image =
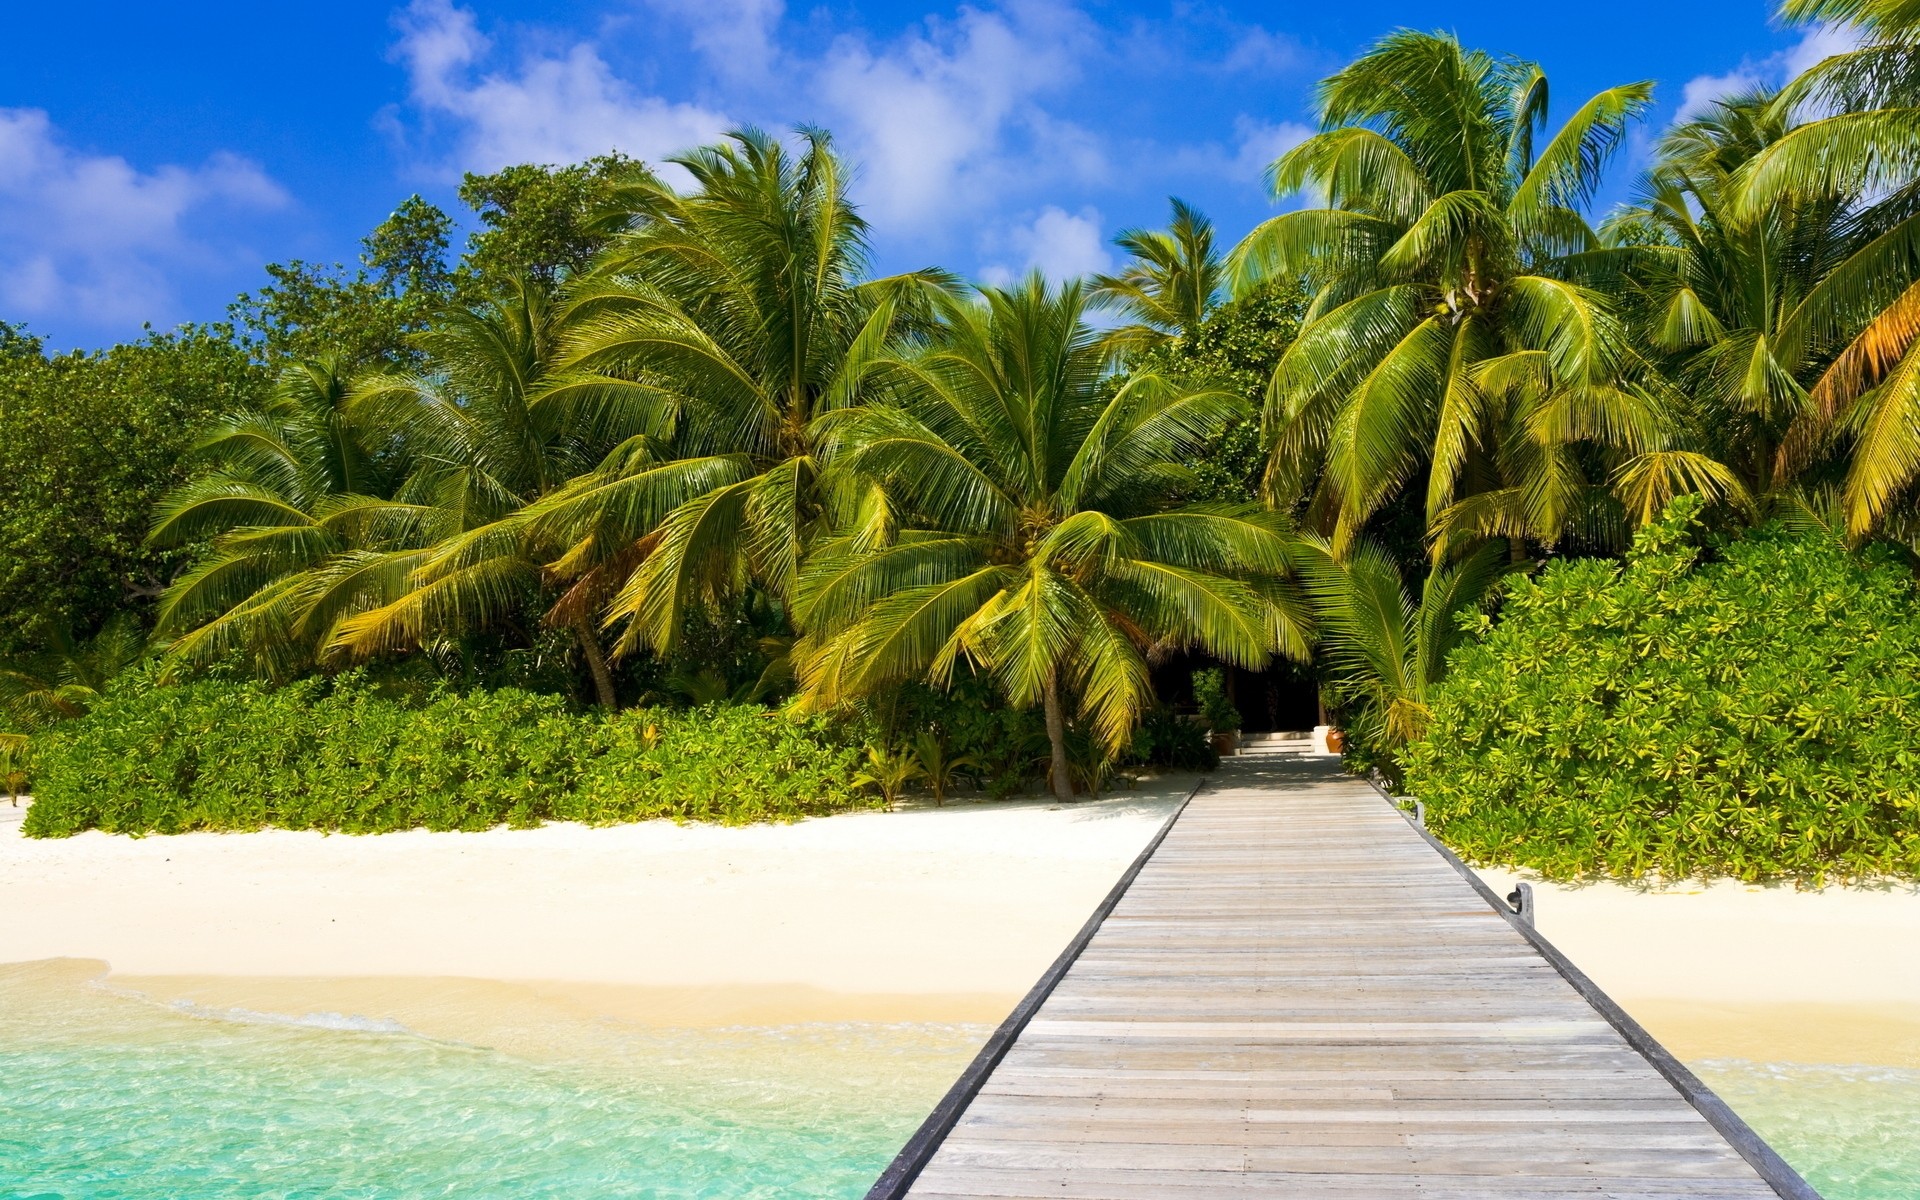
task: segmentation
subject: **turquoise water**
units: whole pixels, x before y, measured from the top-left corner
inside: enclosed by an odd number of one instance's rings
[[[6,1008],[0,987],[0,1196],[10,1200],[293,1200],[297,1198],[508,1197],[813,1198],[860,1197],[986,1034],[979,1027],[825,1025],[710,1031],[601,1030],[593,1062],[538,1063],[398,1032],[211,1019],[104,993],[68,996],[57,1017]]]
[[[1920,1195],[1920,1071],[1873,1067],[1775,1065],[1723,1060],[1696,1064],[1695,1071],[1828,1200],[1913,1200]]]
[[[818,1025],[768,1029],[659,1031],[607,1021],[593,1027],[580,1055],[537,1061],[339,1019],[319,1028],[240,1013],[218,1014],[171,1009],[64,978],[8,978],[0,970],[0,1198],[7,1200],[288,1200],[315,1198],[511,1197],[788,1198],[858,1198],[984,1037],[983,1027],[944,1025]],[[1699,1064],[1699,1072],[1830,1200],[1911,1200],[1920,1195],[1920,1072],[1874,1068],[1778,1066],[1724,1061]]]

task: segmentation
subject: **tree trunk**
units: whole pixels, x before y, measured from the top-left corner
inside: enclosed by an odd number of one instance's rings
[[[1071,770],[1066,750],[1064,714],[1059,694],[1058,668],[1049,676],[1044,694],[1045,721],[1051,749],[1051,765],[1052,789],[1055,797],[1063,801],[1071,801],[1073,797]]]
[[[594,683],[599,705],[609,712],[617,711],[618,706],[617,695],[609,666],[600,645],[590,618],[583,612],[576,615],[572,623],[577,641],[586,660]]]

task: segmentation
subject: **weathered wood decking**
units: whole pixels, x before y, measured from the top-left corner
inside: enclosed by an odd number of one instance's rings
[[[869,1200],[1046,1197],[1073,1200],[1188,1200],[1204,1197],[1370,1200],[1550,1200],[1561,1197],[1818,1197],[1712,1095],[1431,840],[1367,785],[1319,768],[1271,762],[1229,765],[1180,812],[870,1193]]]

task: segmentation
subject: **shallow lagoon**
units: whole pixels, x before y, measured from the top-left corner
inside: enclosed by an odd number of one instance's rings
[[[963,1025],[810,1025],[771,1029],[603,1028],[590,1044],[593,1057],[537,1062],[349,1020],[288,1022],[253,1013],[217,1014],[169,1007],[103,990],[60,986],[57,1005],[17,978],[0,988],[0,1195],[10,1200],[117,1200],[472,1197],[818,1198],[860,1196],[971,1055],[987,1030]]]
[[[54,975],[14,972],[0,979],[0,1197],[99,1200],[463,1197],[857,1198],[972,1054],[987,1029],[970,1025],[817,1024],[779,1028],[668,1030],[606,1022],[573,1054],[535,1061],[343,1018],[293,1021],[242,1011],[213,1012],[160,1004]],[[1774,1066],[1720,1060],[1699,1065],[1701,1073],[1831,1200],[1907,1200],[1920,1193],[1920,1072],[1870,1068]]]

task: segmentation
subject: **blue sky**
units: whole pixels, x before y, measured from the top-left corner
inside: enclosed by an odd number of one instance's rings
[[[570,161],[615,147],[653,160],[735,125],[825,124],[859,168],[855,194],[874,224],[881,269],[939,263],[985,279],[1037,267],[1059,275],[1111,266],[1110,237],[1123,226],[1162,223],[1169,193],[1201,205],[1232,239],[1273,210],[1258,178],[1266,161],[1307,132],[1312,83],[1395,26],[1454,29],[1466,43],[1543,62],[1561,115],[1601,86],[1656,79],[1661,107],[1618,164],[1615,192],[1623,194],[1649,139],[1680,109],[1748,82],[1772,81],[1835,44],[1835,33],[1781,28],[1756,0],[1702,0],[1628,12],[1609,28],[1590,5],[1353,3],[1285,5],[1017,0],[1007,3],[782,4],[782,0],[339,0],[326,4],[64,2],[14,10],[0,53],[0,319],[23,322],[59,348],[100,346],[156,326],[219,318],[233,294],[263,283],[262,263],[284,259],[351,260],[364,233],[414,191],[455,211],[459,173],[524,161]]]

